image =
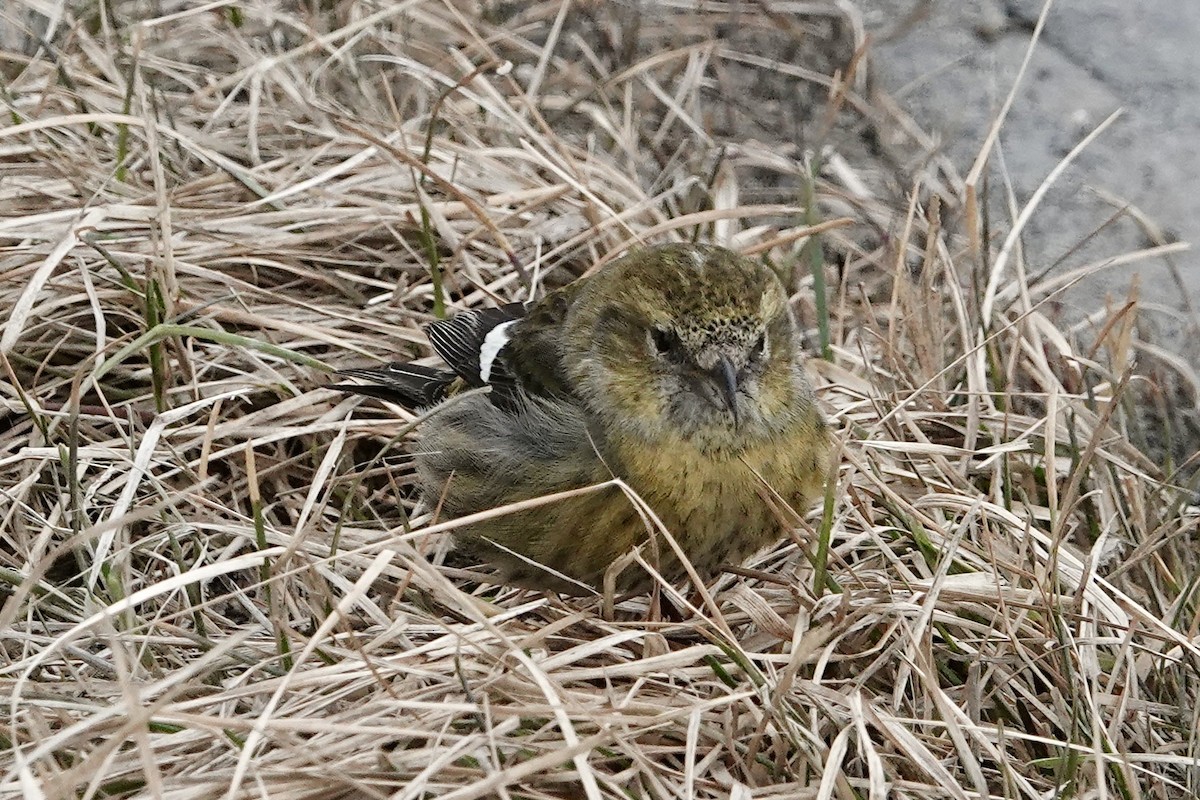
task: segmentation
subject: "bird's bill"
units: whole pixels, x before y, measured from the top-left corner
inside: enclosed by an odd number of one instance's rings
[[[737,370],[727,356],[721,355],[709,375],[718,389],[718,396],[723,404],[726,411],[730,412],[736,426],[739,422],[739,418],[737,402],[738,380]]]

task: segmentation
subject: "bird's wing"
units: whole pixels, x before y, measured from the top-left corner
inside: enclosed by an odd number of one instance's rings
[[[451,371],[405,363],[394,363],[382,368],[354,369],[339,373],[371,381],[369,385],[337,385],[330,388],[393,400],[415,407],[432,405],[463,388],[492,387],[489,400],[499,408],[512,409],[520,402],[521,395],[544,396],[568,396],[572,393],[561,362],[563,323],[576,291],[577,282],[550,294],[532,306],[516,303],[459,313],[449,319],[436,321],[426,326],[426,333],[435,352],[446,362]]]
[[[491,386],[501,389],[515,385],[513,376],[507,372],[503,361],[496,358],[507,342],[516,323],[525,316],[526,308],[523,303],[509,303],[499,307],[479,309],[460,313],[448,319],[436,321],[426,327],[426,333],[435,351],[457,375],[471,387]]]
[[[358,368],[340,371],[336,373],[370,382],[363,384],[338,384],[328,387],[345,392],[375,397],[411,408],[430,406],[440,402],[453,393],[452,387],[460,379],[453,373],[443,369],[401,362],[394,362],[378,368]]]
[[[525,306],[521,303],[510,303],[499,307],[468,311],[427,325],[426,333],[435,351],[449,366],[450,370],[396,361],[379,368],[357,368],[337,373],[370,382],[365,384],[337,384],[329,388],[376,397],[414,408],[432,406],[459,390],[491,385],[502,395],[510,397],[515,392],[516,382],[496,355],[506,342],[506,331],[525,314]]]
[[[582,282],[577,281],[528,306],[514,302],[497,308],[465,312],[428,326],[427,334],[435,350],[469,387],[491,386],[489,398],[493,404],[503,408],[511,408],[520,402],[520,395],[569,397],[572,393],[562,364],[563,328],[567,313]]]
[[[508,374],[515,376],[519,385],[528,393],[535,396],[568,398],[573,395],[563,362],[565,320],[569,309],[575,300],[583,280],[578,280],[547,295],[527,310],[525,318],[514,327],[508,340],[498,357]]]

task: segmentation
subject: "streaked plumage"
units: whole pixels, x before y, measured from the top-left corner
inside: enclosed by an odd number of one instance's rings
[[[346,372],[371,383],[336,387],[420,407],[432,406],[462,388],[490,385],[491,392],[452,404],[426,422],[416,464],[426,499],[452,517],[620,477],[656,511],[701,574],[710,575],[724,562],[737,563],[782,535],[781,517],[764,498],[776,494],[803,513],[821,490],[829,467],[829,437],[803,369],[800,339],[780,281],[764,266],[719,247],[695,245],[668,245],[637,251],[527,307],[517,304],[464,313],[428,326],[430,342],[449,370],[405,364]],[[595,587],[613,561],[647,539],[647,526],[636,508],[619,490],[612,488],[470,526],[457,534],[458,545],[502,569],[507,580],[578,593],[579,588],[553,572]],[[669,579],[678,579],[683,570],[663,544],[660,567]],[[645,585],[633,569],[619,581],[625,588]]]

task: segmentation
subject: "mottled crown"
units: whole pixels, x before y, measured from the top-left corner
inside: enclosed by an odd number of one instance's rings
[[[669,326],[684,342],[693,347],[720,345],[744,347],[757,337],[766,323],[778,314],[786,302],[786,297],[776,276],[764,265],[720,247],[694,244],[673,244],[631,254],[613,265],[610,286],[619,288],[625,303],[640,310],[649,323]]]

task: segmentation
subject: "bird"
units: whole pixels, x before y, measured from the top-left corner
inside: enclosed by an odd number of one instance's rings
[[[337,384],[332,388],[389,400],[415,410],[434,409],[425,421],[414,461],[423,499],[443,514],[457,518],[535,498],[610,482],[606,487],[474,522],[455,532],[455,549],[496,568],[498,582],[574,594],[597,590],[611,566],[655,535],[654,526],[623,486],[636,495],[671,534],[703,581],[786,536],[789,516],[778,509],[780,502],[802,515],[822,493],[831,471],[832,438],[806,372],[804,341],[781,281],[768,265],[716,245],[673,243],[640,248],[536,301],[461,312],[428,325],[425,333],[445,368],[401,362],[340,372],[364,383]],[[685,579],[687,571],[670,546],[659,545],[656,569],[666,581]],[[615,586],[630,591],[646,590],[654,581],[648,572],[630,567],[616,577]]]

